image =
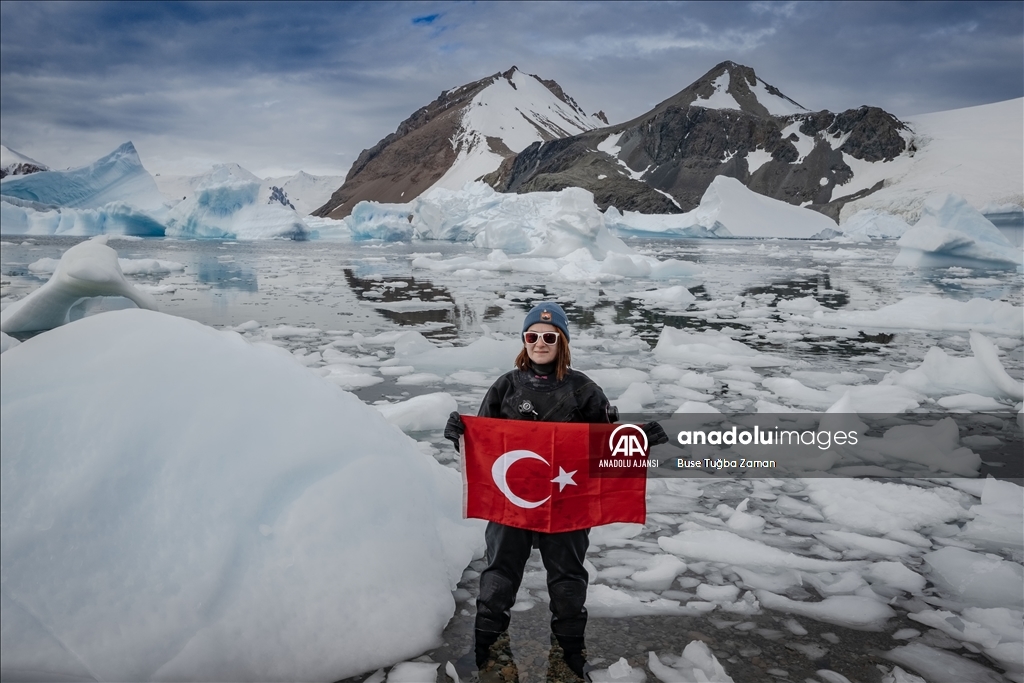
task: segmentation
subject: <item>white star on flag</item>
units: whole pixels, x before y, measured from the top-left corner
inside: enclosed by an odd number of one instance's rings
[[[572,478],[576,473],[578,471],[566,472],[560,465],[559,470],[559,475],[550,481],[553,483],[559,483],[559,493],[568,485],[578,485]]]

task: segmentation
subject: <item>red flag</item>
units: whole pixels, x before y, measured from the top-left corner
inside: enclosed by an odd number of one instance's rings
[[[605,444],[617,426],[573,423],[538,422],[462,416],[466,429],[461,447],[464,485],[464,513],[466,517],[485,519],[514,527],[549,533],[565,532],[616,522],[645,523],[646,470],[627,476],[600,476],[591,459],[610,452]]]

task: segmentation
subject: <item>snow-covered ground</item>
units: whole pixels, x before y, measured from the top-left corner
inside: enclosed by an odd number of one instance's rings
[[[605,279],[565,278],[548,268],[549,256],[515,256],[518,266],[503,266],[499,252],[462,242],[257,242],[111,239],[107,265],[162,310],[96,313],[20,343],[3,336],[3,676],[42,670],[103,679],[292,677],[333,680],[405,661],[375,680],[445,680],[445,662],[458,653],[432,649],[471,621],[480,534],[458,520],[458,464],[441,431],[448,411],[474,412],[487,386],[512,363],[522,316],[534,300],[559,299],[570,313],[575,365],[592,376],[621,408],[656,413],[888,410],[942,417],[983,409],[1010,417],[1019,410],[1024,350],[1021,273],[1006,269],[893,267],[899,248],[889,240],[857,245],[785,240],[628,240],[638,261],[687,265],[674,276],[622,270]],[[951,434],[945,422],[928,437],[949,456],[933,474],[882,481],[852,478],[835,459],[833,476],[807,479],[650,479],[647,525],[594,530],[591,551],[591,653],[609,680],[696,680],[695,667],[710,680],[844,680],[913,680],[895,665],[929,680],[1021,680],[1021,488],[1013,482],[951,477],[951,468],[968,463],[967,473],[1001,472],[992,455],[1015,437],[1005,432]],[[4,237],[2,307],[42,288],[76,239]],[[546,599],[542,570],[536,557],[529,566],[512,623],[541,623]],[[395,636],[406,613],[399,585],[417,593],[411,636]],[[896,433],[874,444],[885,466],[902,452]],[[652,630],[638,640],[606,635],[626,623]],[[718,644],[706,651],[691,642],[695,628]],[[604,658],[616,641],[630,644],[621,657]],[[372,463],[387,459],[388,485]],[[50,291],[67,292],[56,273]]]

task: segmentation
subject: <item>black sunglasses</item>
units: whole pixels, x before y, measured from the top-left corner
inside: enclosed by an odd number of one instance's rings
[[[535,344],[541,338],[546,345],[553,345],[557,343],[559,333],[555,332],[545,332],[541,333],[530,331],[528,331],[523,334],[524,340],[527,344]]]

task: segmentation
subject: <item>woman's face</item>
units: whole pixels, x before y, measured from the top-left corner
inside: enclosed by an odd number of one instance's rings
[[[557,344],[547,345],[540,336],[537,340],[534,344],[523,342],[528,356],[533,363],[540,364],[547,364],[555,361],[558,354]],[[527,331],[540,333],[549,332],[555,332],[560,335],[562,334],[558,328],[553,325],[545,323],[535,323],[529,327]]]

